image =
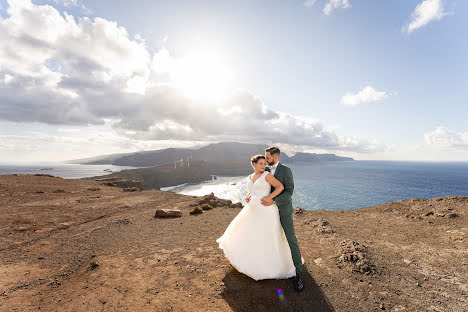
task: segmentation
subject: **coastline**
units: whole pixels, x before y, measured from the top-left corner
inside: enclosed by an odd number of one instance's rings
[[[184,184],[174,185],[176,186],[161,187],[160,190],[163,191],[170,191],[175,189],[178,188],[188,185],[188,183],[182,183]]]
[[[302,164],[304,163],[288,164],[293,171],[295,183],[293,206],[300,206],[307,210],[348,210],[419,197],[430,198],[452,195],[468,196],[468,189],[464,186],[468,184],[468,163],[460,163],[448,162],[443,163],[411,162],[377,161],[361,161],[348,161]],[[247,190],[240,185],[236,191],[227,181],[225,187],[216,185],[226,176],[232,177],[233,170],[239,178],[245,177],[251,172],[251,168],[244,169],[238,164],[234,164],[227,168],[224,164],[212,167],[210,163],[200,163],[199,168],[192,166],[191,171],[184,172],[186,168],[175,168],[168,165],[150,168],[139,168],[114,172],[109,175],[99,170],[99,176],[88,175],[82,179],[120,178],[141,181],[141,187],[145,189],[162,188],[178,193],[192,195],[204,195],[211,192],[220,197],[242,202]],[[58,170],[44,171],[37,165],[34,174],[51,174],[57,176]],[[109,168],[102,165],[88,165],[92,170]],[[68,178],[76,178],[74,172],[83,172],[79,165]],[[220,176],[220,181],[210,181],[213,174]]]
[[[302,254],[305,260],[304,291],[296,294],[290,280],[268,280],[256,282],[234,270],[225,258],[215,241],[224,231],[231,220],[240,212],[241,208],[215,208],[196,216],[190,215],[191,206],[201,198],[156,190],[125,192],[120,188],[95,181],[28,175],[0,176],[0,212],[6,218],[0,229],[0,236],[4,244],[0,249],[0,308],[7,310],[71,310],[86,311],[103,310],[207,311],[347,311],[358,306],[361,311],[389,310],[394,311],[463,311],[468,302],[468,229],[467,225],[468,197],[452,196],[442,198],[405,200],[347,211],[305,211],[294,215],[294,223]],[[155,210],[161,208],[179,208],[183,217],[170,219],[153,218]],[[280,287],[289,305],[281,306],[276,292]]]

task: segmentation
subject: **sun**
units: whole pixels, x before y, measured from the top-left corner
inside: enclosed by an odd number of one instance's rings
[[[232,67],[220,51],[212,47],[196,48],[189,52],[176,63],[172,71],[171,76],[173,84],[181,90],[185,96],[196,99],[211,100],[215,100],[226,97],[232,89],[232,81],[234,72]]]

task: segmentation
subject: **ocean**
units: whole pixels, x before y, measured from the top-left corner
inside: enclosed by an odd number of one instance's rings
[[[295,179],[295,190],[293,196],[293,205],[302,207],[307,210],[347,210],[387,203],[404,199],[419,198],[431,198],[452,195],[468,196],[468,163],[458,162],[443,163],[435,162],[370,161],[339,161],[309,164],[289,164]],[[247,177],[219,177],[218,180],[192,185],[184,185],[171,189],[177,193],[192,195],[203,195],[212,192],[217,196],[245,203],[244,198],[247,193]]]
[[[302,207],[307,210],[346,210],[386,203],[403,199],[420,198],[431,198],[452,195],[468,196],[468,162],[452,162],[448,163],[436,162],[365,161],[339,161],[308,164],[288,164],[294,174],[295,188],[293,196],[293,205]],[[41,164],[26,164],[18,165],[0,164],[0,174],[11,174],[15,173],[30,174],[49,174],[66,178],[79,178],[106,174],[110,171],[114,172],[133,167],[126,167],[107,165],[84,165],[56,163],[43,163]],[[183,184],[178,186],[163,188],[180,194],[193,195],[204,195],[213,192],[216,196],[245,203],[244,198],[247,193],[247,177],[239,177],[219,176],[216,180],[195,184]]]
[[[15,174],[48,174],[65,178],[79,178],[103,175],[120,171],[124,169],[134,169],[135,167],[118,166],[108,165],[82,165],[76,164],[54,163],[17,164],[10,164],[0,163],[0,175]]]

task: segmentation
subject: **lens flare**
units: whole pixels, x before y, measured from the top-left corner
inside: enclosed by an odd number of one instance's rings
[[[282,289],[280,288],[277,289],[277,294],[281,305],[283,306],[287,304],[287,301],[285,297]]]

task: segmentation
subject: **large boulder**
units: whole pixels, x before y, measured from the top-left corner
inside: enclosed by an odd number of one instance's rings
[[[243,207],[242,203],[238,202],[236,203],[235,203],[231,205],[230,204],[230,208],[243,208]]]
[[[199,206],[206,204],[210,205],[214,208],[223,207],[237,208],[241,208],[244,206],[240,203],[234,203],[230,200],[218,198],[213,194],[215,193],[210,193],[210,194],[203,196],[198,202],[191,205],[192,207]]]
[[[174,218],[181,217],[182,215],[181,211],[178,209],[157,209],[154,217],[157,218]]]

